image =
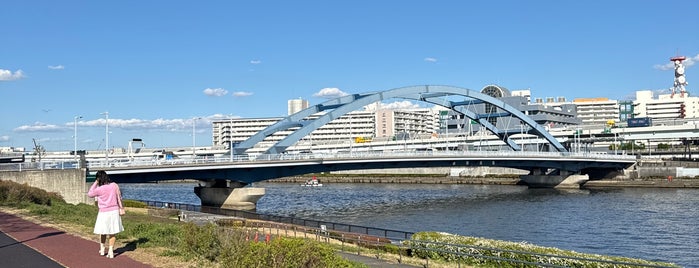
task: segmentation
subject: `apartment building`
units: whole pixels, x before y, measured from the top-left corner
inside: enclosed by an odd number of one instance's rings
[[[683,97],[679,95],[666,94],[662,94],[655,98],[653,92],[649,90],[636,91],[636,99],[633,103],[634,117],[648,117],[655,120],[670,119],[695,118],[699,117],[699,98],[695,97],[691,97],[687,95]]]
[[[616,124],[620,122],[620,105],[617,100],[613,100],[603,97],[599,97],[597,98],[577,98],[572,101],[576,108],[577,115],[581,120],[583,125],[593,125],[602,127],[610,122],[614,122]]]
[[[351,112],[336,119],[315,130],[311,134],[299,141],[293,150],[317,145],[365,142],[378,138],[387,139],[402,138],[410,138],[419,135],[430,135],[436,132],[436,117],[432,109],[415,109],[397,110],[385,109],[376,111],[366,109]],[[212,121],[213,145],[220,147],[227,148],[245,140],[256,133],[284,118],[278,117],[272,118],[234,118]],[[268,136],[258,147],[267,147],[291,134],[297,127],[278,132]],[[325,115],[325,111],[308,116],[308,120],[313,120]]]

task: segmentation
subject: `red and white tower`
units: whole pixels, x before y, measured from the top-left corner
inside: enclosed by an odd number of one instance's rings
[[[672,90],[672,97],[679,92],[681,98],[685,97],[686,91],[685,87],[687,83],[685,76],[685,68],[683,62],[687,58],[683,56],[676,56],[669,59],[674,63],[675,76],[674,83]]]

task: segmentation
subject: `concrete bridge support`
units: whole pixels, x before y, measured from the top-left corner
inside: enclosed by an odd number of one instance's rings
[[[530,188],[552,188],[575,189],[579,189],[581,185],[589,180],[589,176],[587,175],[574,174],[566,171],[559,171],[558,174],[547,174],[542,170],[537,169],[528,175],[521,175],[520,179],[526,183]]]
[[[204,186],[195,187],[194,192],[201,200],[202,206],[216,207],[219,208],[241,210],[254,210],[256,207],[256,203],[265,193],[265,188],[245,187],[245,184],[238,182],[232,182],[225,180],[208,180]]]

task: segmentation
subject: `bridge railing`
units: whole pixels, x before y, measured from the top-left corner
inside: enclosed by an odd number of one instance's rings
[[[380,151],[360,151],[356,152],[345,152],[327,153],[323,152],[313,153],[276,154],[244,155],[187,158],[163,159],[145,158],[94,158],[88,159],[87,167],[92,169],[97,168],[118,168],[160,166],[195,165],[218,164],[229,164],[272,161],[312,161],[354,159],[406,158],[433,157],[469,157],[492,158],[515,158],[519,157],[530,158],[534,157],[549,158],[574,158],[589,159],[622,160],[628,161],[636,159],[634,155],[621,155],[601,153],[577,152],[562,152],[498,151],[392,151],[388,152]],[[79,163],[73,160],[51,159],[43,159],[38,162],[29,162],[6,164],[0,165],[0,170],[47,169],[60,169],[79,168]]]

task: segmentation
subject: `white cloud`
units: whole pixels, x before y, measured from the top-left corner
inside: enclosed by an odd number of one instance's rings
[[[161,131],[172,132],[182,132],[191,133],[194,124],[196,123],[196,129],[197,133],[204,133],[210,130],[213,121],[230,119],[231,118],[240,118],[240,116],[230,115],[215,114],[213,115],[197,117],[196,121],[193,117],[186,118],[168,119],[161,118],[155,119],[138,119],[134,118],[130,119],[109,118],[109,127],[110,131],[118,131],[157,132]],[[37,122],[31,125],[24,125],[16,128],[12,131],[19,133],[38,132],[45,132],[55,133],[60,132],[73,134],[74,128],[72,120],[61,125],[55,125]],[[90,128],[99,129],[103,132],[105,128],[106,121],[105,117],[97,119],[77,122],[78,127],[82,129]],[[10,136],[0,136],[0,142],[9,140]]]
[[[251,60],[250,63],[253,64],[260,64],[263,62],[260,60]]]
[[[66,127],[38,122],[37,122],[32,125],[26,125],[15,128],[13,131],[18,132],[59,132],[67,129]]]
[[[693,57],[688,58],[684,61],[684,65],[687,67],[691,66],[698,62],[699,60],[699,54],[698,54]]]
[[[26,77],[23,72],[22,70],[18,70],[13,73],[12,71],[8,70],[0,69],[0,81],[7,81],[18,80]]]
[[[435,58],[431,57],[428,57],[424,58],[424,61],[429,62],[435,62],[439,61]]]
[[[407,109],[411,109],[420,108],[420,105],[407,100],[402,100],[404,101],[397,101],[390,103],[385,103],[379,102],[370,104],[366,106],[365,107],[366,110],[370,110],[389,109],[394,110]]]
[[[0,142],[5,142],[10,140],[10,136],[4,135],[2,136],[0,136]]]
[[[48,68],[52,70],[62,70],[66,68],[62,65],[57,65],[53,66],[49,65]]]
[[[330,99],[336,98],[348,95],[348,94],[342,91],[338,88],[323,88],[318,92],[312,95],[315,97]]]
[[[228,91],[222,88],[206,88],[203,92],[205,95],[212,96],[220,97],[225,95],[228,94]]]
[[[674,64],[673,62],[669,62],[665,64],[658,64],[654,65],[654,68],[657,69],[665,71],[668,70],[674,70]],[[689,67],[699,62],[699,54],[698,54],[693,57],[687,57],[687,58],[683,63],[685,67]]]
[[[253,93],[252,92],[238,91],[237,92],[233,92],[232,95],[235,97],[245,97],[253,95]]]

